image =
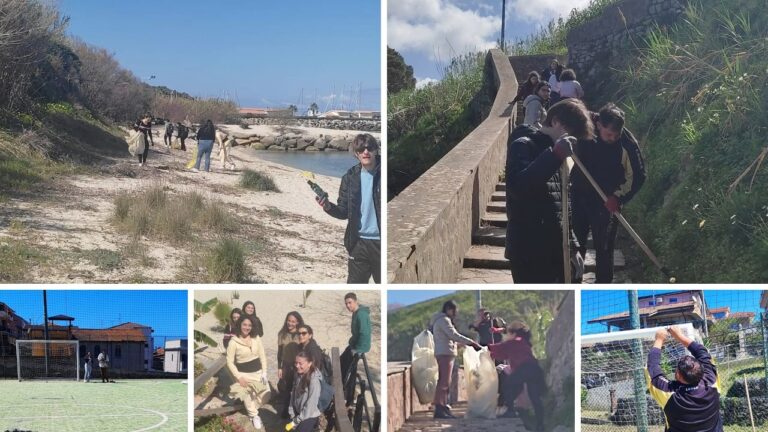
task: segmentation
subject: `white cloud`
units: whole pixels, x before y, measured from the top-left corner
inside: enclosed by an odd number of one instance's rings
[[[424,78],[417,78],[417,81],[415,85],[417,89],[419,89],[438,82],[440,80],[428,77]]]
[[[388,45],[399,51],[408,51],[425,55],[431,60],[446,61],[457,55],[472,51],[488,49],[494,46],[500,31],[500,18],[493,16],[482,16],[480,10],[465,9],[449,0],[390,0],[388,4]]]
[[[534,3],[529,0],[511,0],[507,5],[507,16],[522,21],[529,20],[534,21],[539,24],[546,24],[553,19],[561,17],[565,18],[569,15],[572,9],[582,9],[589,4],[590,0],[537,0]]]

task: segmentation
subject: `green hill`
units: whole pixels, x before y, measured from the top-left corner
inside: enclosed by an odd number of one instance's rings
[[[459,316],[456,321],[457,330],[469,337],[473,337],[477,335],[467,327],[475,318],[475,291],[460,291],[450,295],[438,297],[430,300],[400,308],[388,314],[388,361],[410,361],[413,338],[427,327],[429,320],[434,313],[440,311],[444,302],[452,298],[459,306]],[[532,328],[534,351],[537,357],[541,359],[545,358],[545,337],[558,306],[565,296],[565,291],[527,291],[523,290],[509,291],[500,291],[482,290],[482,305],[491,311],[494,316],[500,316],[508,322],[515,320],[522,320]]]
[[[762,0],[736,0],[726,3],[714,0],[691,1],[684,16],[675,26],[656,30],[627,50],[628,65],[615,73],[614,86],[591,90],[597,93],[594,109],[610,99],[615,101],[627,112],[628,126],[638,138],[646,160],[648,179],[640,193],[626,209],[628,219],[667,266],[675,271],[680,282],[764,282],[768,275],[768,171],[762,162],[768,150],[765,138],[768,127],[768,13]],[[629,262],[634,281],[662,282],[661,277],[637,248],[630,250]]]

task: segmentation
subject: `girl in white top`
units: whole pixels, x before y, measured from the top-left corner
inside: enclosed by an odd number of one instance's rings
[[[576,79],[575,72],[571,69],[565,69],[560,76],[559,89],[560,97],[561,99],[570,98],[582,99],[584,95],[584,92],[580,84]]]
[[[270,389],[267,377],[267,359],[261,337],[253,333],[254,325],[252,316],[245,315],[240,318],[237,326],[238,334],[232,337],[227,348],[226,355],[228,369],[232,374],[236,382],[230,386],[230,397],[240,399],[244,402],[247,413],[256,429],[262,429],[263,424],[259,416],[258,409],[270,398]]]

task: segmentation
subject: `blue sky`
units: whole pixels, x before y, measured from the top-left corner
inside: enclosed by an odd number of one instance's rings
[[[337,0],[325,2],[316,1],[192,0],[144,0],[122,1],[84,0],[57,0],[61,11],[70,18],[69,33],[91,44],[102,47],[113,53],[121,64],[145,81],[155,85],[163,85],[200,97],[233,97],[243,106],[276,107],[292,104],[300,105],[300,94],[303,89],[304,106],[314,101],[321,107],[357,106],[355,92],[361,93],[360,108],[379,109],[381,84],[380,5],[379,1]]]
[[[500,37],[502,6],[502,0],[388,0],[388,45],[401,53],[408,64],[414,67],[414,75],[421,84],[441,77],[444,65],[457,55],[494,47]],[[505,40],[510,41],[523,38],[545,25],[552,19],[567,16],[573,8],[583,8],[590,0],[506,0],[506,11]]]
[[[455,290],[393,290],[391,289],[387,291],[387,299],[388,305],[394,304],[396,303],[404,306],[409,305],[445,295],[450,294],[455,292]]]
[[[187,336],[187,314],[188,304],[186,291],[167,290],[47,290],[48,317],[63,314],[75,318],[73,325],[85,328],[106,328],[126,322],[133,322],[149,326],[154,329],[154,336]],[[5,303],[19,315],[34,324],[42,324],[44,319],[42,290],[0,290],[0,302]]]
[[[582,334],[602,333],[606,331],[606,326],[599,324],[587,324],[588,321],[603,315],[628,311],[628,301],[627,290],[582,290],[581,302],[582,306],[581,327]],[[709,309],[714,308],[730,306],[732,312],[753,312],[758,316],[760,312],[760,301],[761,291],[757,290],[704,290],[704,298]],[[638,295],[643,296],[665,293],[680,290],[639,290]]]

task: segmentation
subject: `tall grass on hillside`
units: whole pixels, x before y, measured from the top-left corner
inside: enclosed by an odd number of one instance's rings
[[[173,121],[181,121],[187,119],[194,123],[202,123],[206,120],[211,120],[215,123],[223,123],[240,124],[240,117],[237,105],[234,101],[216,98],[211,99],[195,98],[191,99],[177,96],[157,93],[152,102],[151,111],[155,116],[172,120]]]
[[[678,280],[686,282],[764,282],[768,275],[768,170],[762,162],[767,148],[768,114],[768,18],[761,0],[735,0],[726,4],[713,0],[690,2],[682,22],[668,30],[657,29],[647,37],[638,59],[622,76],[623,105],[627,112],[628,126],[641,140],[649,176],[644,188],[627,208],[629,218],[650,245],[678,275]],[[661,280],[649,264],[644,273],[633,275],[634,280],[652,281]]]
[[[561,18],[550,20],[546,27],[541,27],[527,37],[515,39],[505,44],[507,53],[511,55],[567,54],[566,37],[571,30],[583,24],[600,15],[607,6],[616,3],[621,0],[591,0],[587,6],[581,9],[573,8],[566,19]]]
[[[438,82],[419,89],[401,91],[388,97],[388,163],[389,168],[388,181],[390,198],[404,189],[449,151],[480,123],[483,117],[483,106],[491,106],[491,99],[483,90],[483,76],[485,52],[469,54],[455,58],[445,70],[443,78]]]

